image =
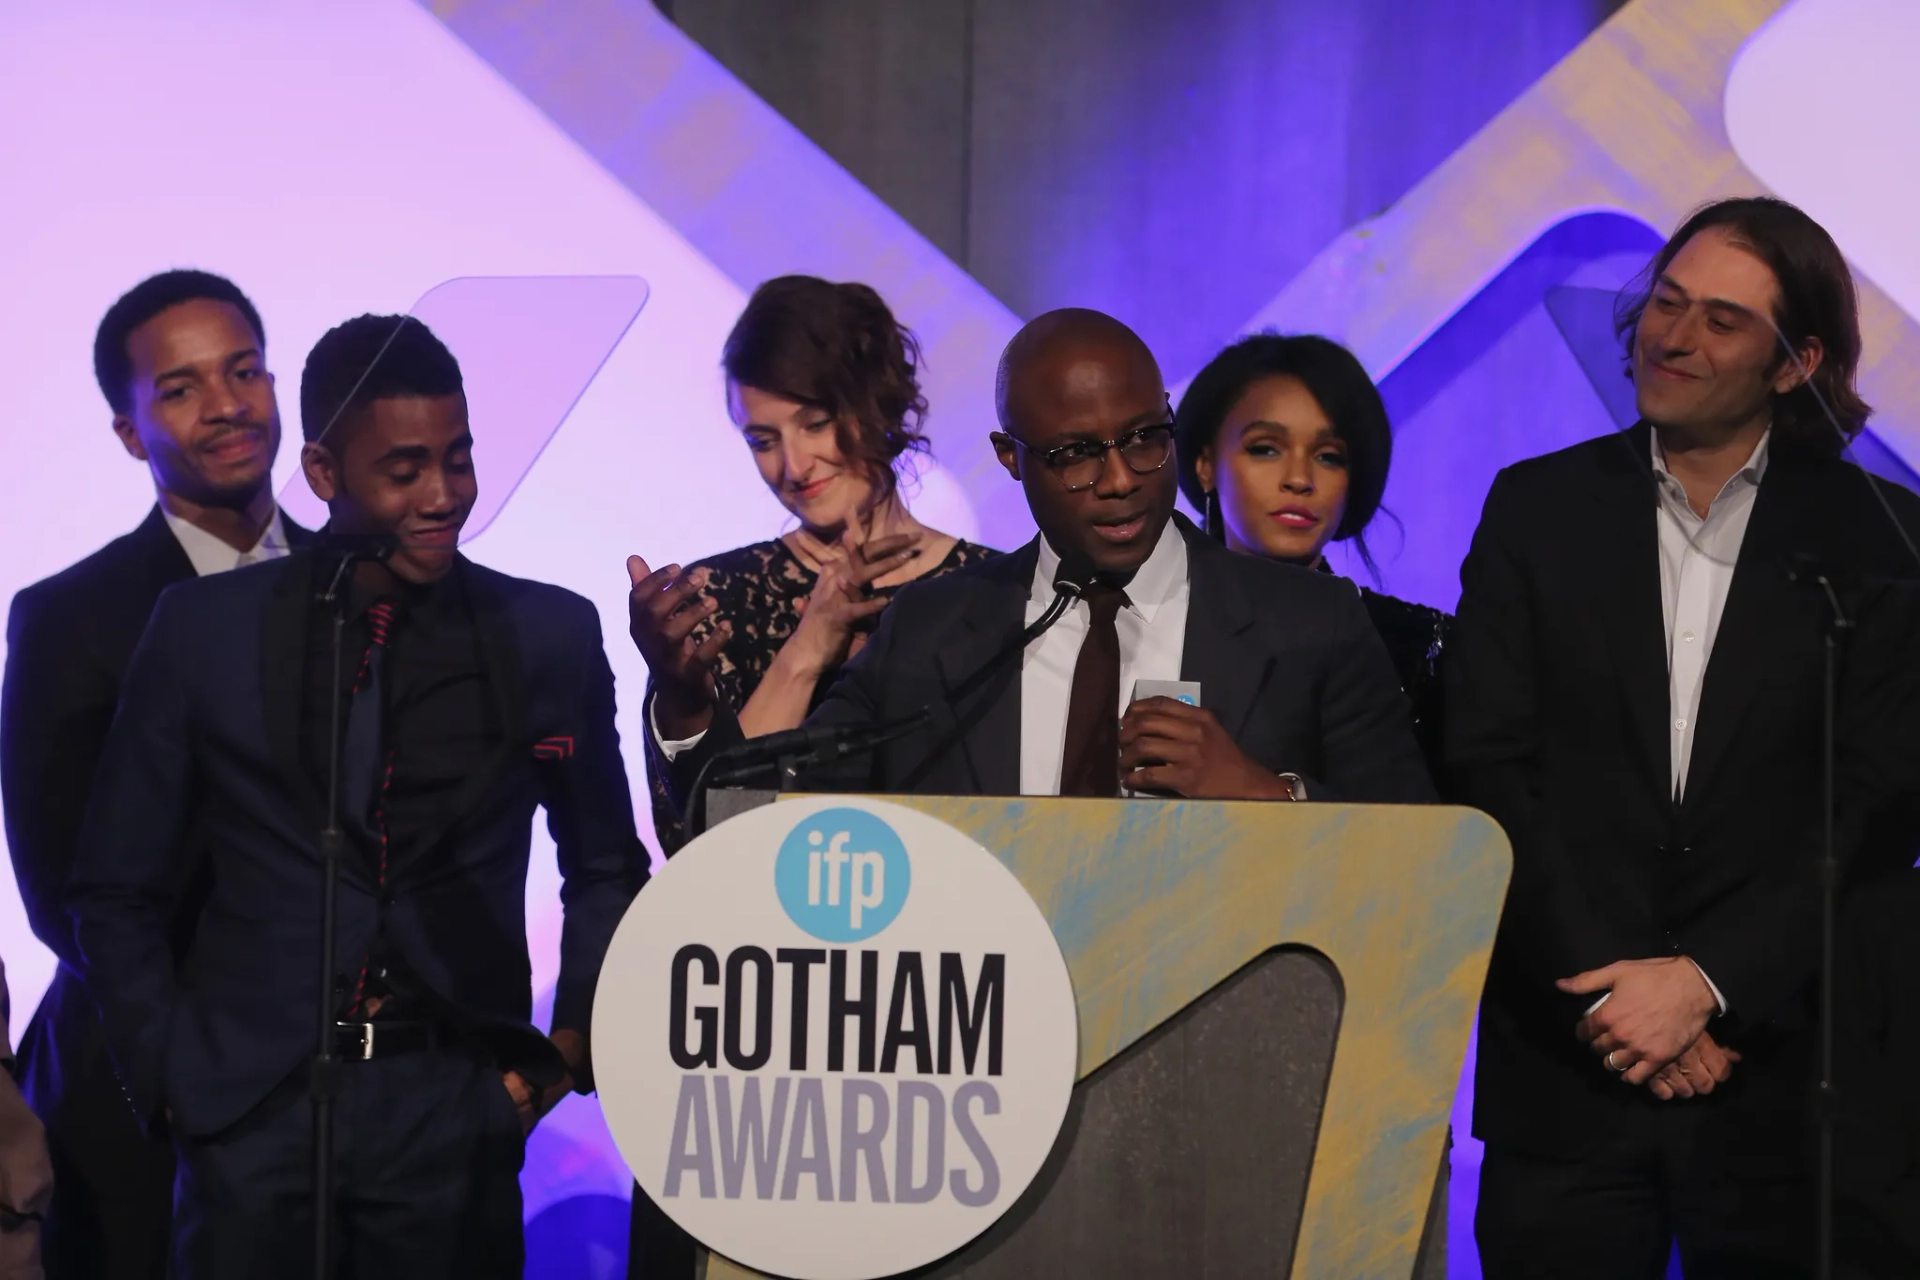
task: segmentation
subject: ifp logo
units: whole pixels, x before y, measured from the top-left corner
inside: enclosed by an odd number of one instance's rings
[[[842,943],[861,941],[878,933],[892,923],[904,904],[911,886],[911,864],[901,839],[885,821],[860,809],[840,808],[820,810],[793,828],[781,844],[774,867],[776,892],[789,918],[805,932],[824,941]]]

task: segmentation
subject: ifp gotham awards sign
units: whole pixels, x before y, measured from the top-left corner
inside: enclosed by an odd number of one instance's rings
[[[593,1029],[596,1078],[608,1126],[640,1185],[674,1220],[713,1250],[755,1269],[806,1280],[865,1280],[919,1267],[954,1251],[992,1224],[1024,1191],[1050,1152],[1068,1103],[1078,1058],[1075,1006],[1066,967],[1046,920],[1015,877],[989,852],[948,824],[885,802],[823,798],[766,806],[730,820],[684,848],[635,900],[611,944],[599,983]]]

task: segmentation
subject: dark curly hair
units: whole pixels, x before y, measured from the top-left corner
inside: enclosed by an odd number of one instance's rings
[[[1388,415],[1378,389],[1358,359],[1341,344],[1319,335],[1285,335],[1268,331],[1241,339],[1216,355],[1190,383],[1175,413],[1176,455],[1180,488],[1197,510],[1205,510],[1206,494],[1196,471],[1196,460],[1215,442],[1226,417],[1254,381],[1270,376],[1293,376],[1311,393],[1332,424],[1335,435],[1347,446],[1348,492],[1340,526],[1334,531],[1333,540],[1352,540],[1368,570],[1377,574],[1363,534],[1381,507],[1391,460],[1392,436]]]
[[[99,387],[115,414],[128,414],[132,407],[131,385],[132,367],[127,345],[132,332],[164,311],[188,301],[205,300],[232,305],[248,323],[264,355],[264,328],[258,311],[248,296],[227,278],[201,270],[177,269],[156,274],[134,286],[110,307],[98,325],[94,347],[94,370]]]
[[[1770,196],[1726,198],[1696,208],[1620,298],[1615,315],[1616,332],[1623,346],[1630,374],[1637,326],[1657,284],[1679,251],[1699,233],[1716,227],[1767,265],[1779,285],[1779,300],[1772,320],[1781,338],[1797,353],[1809,339],[1819,339],[1824,356],[1811,378],[1775,400],[1774,424],[1778,436],[1836,456],[1863,428],[1872,411],[1854,386],[1862,349],[1856,288],[1843,254],[1827,231],[1797,206]],[[1775,370],[1790,357],[1785,345],[1778,351]]]
[[[767,280],[755,290],[726,340],[721,363],[730,382],[797,401],[833,416],[840,452],[872,483],[875,506],[896,494],[903,458],[930,452],[921,425],[929,406],[917,380],[922,360],[918,341],[872,288],[859,282],[835,283],[817,277],[794,275]]]

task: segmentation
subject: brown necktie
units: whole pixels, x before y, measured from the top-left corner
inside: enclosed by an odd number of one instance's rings
[[[1075,664],[1064,741],[1060,793],[1064,796],[1114,796],[1118,794],[1118,738],[1120,659],[1116,622],[1117,611],[1129,602],[1123,589],[1096,581],[1084,593],[1090,612],[1089,627]]]

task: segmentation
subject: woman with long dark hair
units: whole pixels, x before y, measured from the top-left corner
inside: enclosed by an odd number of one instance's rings
[[[708,613],[696,641],[717,625],[728,632],[716,668],[717,693],[750,737],[797,727],[901,584],[975,563],[993,552],[915,520],[900,491],[900,479],[929,447],[919,427],[928,406],[918,383],[918,343],[871,287],[804,276],[771,279],[756,289],[723,346],[728,407],[763,481],[797,523],[789,533],[701,560],[690,567],[700,588],[693,606]],[[663,789],[664,772],[649,736],[648,758],[657,833],[667,853],[683,844],[684,834]]]
[[[1325,570],[1327,544],[1350,539],[1370,571],[1374,568],[1364,535],[1380,508],[1389,470],[1392,439],[1388,416],[1376,386],[1351,351],[1323,336],[1264,333],[1242,339],[1219,353],[1189,384],[1176,413],[1177,456],[1183,493],[1204,514],[1207,531],[1234,550]],[[1439,762],[1441,695],[1438,668],[1450,620],[1446,613],[1362,587],[1362,598],[1388,650],[1413,708],[1415,730],[1431,771]]]

